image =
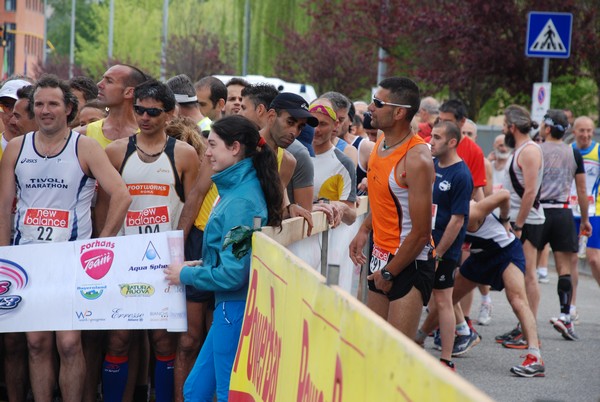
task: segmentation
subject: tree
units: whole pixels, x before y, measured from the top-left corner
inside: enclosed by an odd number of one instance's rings
[[[388,75],[405,75],[415,78],[426,91],[436,93],[448,91],[449,96],[462,99],[468,107],[470,117],[476,119],[483,104],[495,94],[498,88],[503,88],[512,96],[530,92],[532,83],[539,80],[541,73],[541,60],[524,57],[527,14],[530,10],[570,11],[574,9],[575,0],[543,0],[528,0],[508,2],[490,2],[486,0],[466,0],[459,2],[452,0],[346,0],[340,8],[335,1],[307,0],[314,20],[321,20],[318,26],[323,27],[327,23],[335,25],[337,34],[344,35],[356,42],[384,48],[390,56]],[[578,71],[576,58],[566,60],[556,60],[551,65],[551,75],[557,76]],[[322,37],[318,43],[327,42],[327,37]]]
[[[51,11],[51,16],[47,20],[48,28],[47,32],[48,38],[55,47],[55,53],[68,56],[70,51],[71,9],[72,4],[70,0],[48,0],[48,6]],[[92,16],[92,7],[89,0],[76,0],[76,9],[75,30],[78,36],[85,38],[89,41],[94,33],[90,29],[90,23]]]
[[[68,56],[55,53],[48,56],[45,66],[40,59],[34,68],[34,76],[38,77],[44,74],[53,74],[62,79],[69,79],[69,73],[70,61]],[[83,70],[79,65],[74,65],[73,72],[73,76],[85,75]]]
[[[160,67],[162,6],[163,0],[128,0],[115,2],[114,27],[113,58],[137,66],[152,76],[158,76]],[[109,5],[106,1],[101,3],[92,3],[91,7],[92,17],[88,22],[89,28],[94,34],[89,38],[77,34],[78,50],[75,58],[91,76],[99,77],[114,60],[108,60],[108,33]]]
[[[597,6],[597,2],[593,0],[581,0],[574,12],[574,31],[578,35],[573,35],[574,41],[574,50],[578,56],[587,73],[594,81],[596,85],[596,108],[597,114],[600,118],[600,48],[598,45],[600,42],[600,12]]]
[[[307,33],[298,33],[294,29],[280,26],[284,33],[282,43],[285,50],[277,60],[274,70],[277,75],[286,80],[312,83],[318,93],[334,90],[345,94],[351,97],[357,97],[363,95],[366,88],[370,88],[371,84],[376,73],[376,48],[370,44],[365,44],[361,41],[355,39],[348,28],[344,26],[345,22],[340,16],[342,9],[339,5],[333,2],[319,2],[319,6],[315,12],[308,1],[308,15],[313,19]]]
[[[169,38],[169,44],[167,54],[167,72],[168,76],[180,74],[187,74],[194,82],[205,76],[216,74],[233,74],[234,72],[230,62],[232,58],[230,48],[226,42],[220,40],[216,35],[199,32],[199,33],[184,35],[174,35]]]
[[[484,0],[466,0],[458,3],[447,0],[424,9],[411,20],[413,43],[420,43],[424,45],[416,48],[413,55],[416,62],[414,75],[434,85],[449,88],[450,96],[462,99],[466,103],[471,118],[477,119],[480,108],[501,87],[513,96],[524,93],[530,93],[532,83],[541,80],[541,59],[526,58],[524,51],[526,31],[527,12],[536,8],[527,2],[488,2]],[[558,60],[552,63],[552,75],[557,76],[573,70],[573,60]],[[563,11],[571,5],[569,0],[547,0],[544,6],[557,11]]]

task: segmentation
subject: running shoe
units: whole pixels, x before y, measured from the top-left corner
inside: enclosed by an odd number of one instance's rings
[[[531,354],[527,354],[524,361],[521,365],[512,367],[510,370],[512,373],[518,376],[530,378],[533,377],[545,377],[545,368],[543,360],[539,359],[535,356]]]
[[[453,357],[460,356],[466,353],[475,346],[480,343],[481,339],[479,335],[475,331],[470,331],[470,335],[457,335],[455,338],[452,354]]]
[[[499,335],[495,337],[495,341],[498,343],[502,343],[508,340],[511,340],[515,338],[515,337],[522,336],[522,333],[521,328],[519,323],[515,328],[508,332],[501,335]]]
[[[578,341],[579,337],[575,334],[574,330],[574,326],[572,321],[567,321],[561,318],[555,320],[551,319],[550,321],[553,326],[563,337],[563,338],[567,340]]]
[[[454,372],[456,372],[456,368],[454,362],[445,360],[444,359],[440,359],[440,362],[446,367],[447,367]]]
[[[481,325],[488,325],[491,321],[492,305],[493,304],[484,302],[480,304],[480,309],[478,319],[478,324]]]
[[[539,271],[537,272],[538,276],[538,282],[541,284],[548,284],[550,281],[548,275],[549,274],[545,274],[541,273]]]
[[[526,339],[525,339],[523,335],[522,335],[517,338],[512,339],[504,341],[502,344],[503,347],[511,349],[528,349],[528,343]]]

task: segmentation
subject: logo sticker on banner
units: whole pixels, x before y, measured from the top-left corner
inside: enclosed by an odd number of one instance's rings
[[[115,246],[113,242],[101,240],[95,240],[95,241],[88,243],[82,245],[80,251],[81,254],[80,259],[81,265],[87,275],[96,280],[103,278],[110,270],[114,259],[114,254],[113,250]]]
[[[19,265],[10,260],[0,259],[0,315],[4,315],[15,311],[23,300],[21,296],[13,293],[14,292],[25,288],[28,283],[28,276],[26,271]]]

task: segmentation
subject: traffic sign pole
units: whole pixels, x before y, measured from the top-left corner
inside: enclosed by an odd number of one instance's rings
[[[543,71],[542,82],[549,82],[549,69],[550,59],[546,57],[546,58],[543,59]]]

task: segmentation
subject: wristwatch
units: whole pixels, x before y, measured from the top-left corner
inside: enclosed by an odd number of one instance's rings
[[[515,224],[512,227],[514,231],[521,231],[523,230],[523,226],[519,226]]]
[[[385,267],[381,269],[381,274],[383,279],[387,281],[393,281],[394,279],[394,277]]]
[[[505,217],[507,218],[500,217],[499,220],[502,223],[508,223],[510,221],[510,217]]]

